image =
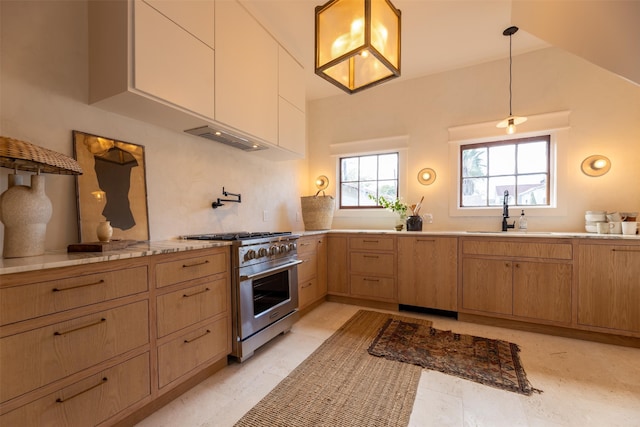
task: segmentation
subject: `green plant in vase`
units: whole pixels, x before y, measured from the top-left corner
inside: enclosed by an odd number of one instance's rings
[[[409,206],[401,201],[398,197],[393,200],[388,199],[383,196],[376,197],[369,193],[368,197],[372,200],[376,201],[377,205],[381,206],[386,209],[398,214],[399,216],[399,220],[396,225],[396,230],[400,231],[404,226],[404,224]]]

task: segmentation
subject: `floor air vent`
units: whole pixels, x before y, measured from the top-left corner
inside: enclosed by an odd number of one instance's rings
[[[205,126],[192,129],[185,130],[185,132],[201,137],[225,144],[226,145],[246,151],[258,151],[267,149],[268,147],[251,141],[245,138],[240,137],[221,130],[216,129],[210,126]]]

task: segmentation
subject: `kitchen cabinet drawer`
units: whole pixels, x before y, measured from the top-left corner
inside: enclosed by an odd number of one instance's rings
[[[306,237],[302,237],[298,240],[297,247],[298,256],[301,257],[304,255],[311,253],[316,253],[319,239],[313,236],[308,236]]]
[[[303,261],[302,263],[298,265],[298,278],[299,282],[306,281],[316,276],[317,272],[317,256],[314,252],[313,254],[299,255],[299,259]]]
[[[194,257],[184,257],[176,260],[160,263],[156,265],[156,285],[158,288],[215,274],[227,272],[229,267],[228,253],[228,249],[224,248],[208,254]]]
[[[361,250],[363,249],[368,250],[375,250],[390,251],[394,250],[394,239],[389,237],[381,237],[372,236],[368,237],[351,237],[349,240],[350,250]]]
[[[194,286],[169,293],[157,297],[157,312],[158,336],[162,337],[183,328],[228,310],[230,305],[229,288],[229,283],[226,276],[215,280],[205,281]]]
[[[0,425],[5,426],[37,427],[44,426],[76,426],[81,427],[99,424],[124,409],[150,395],[150,377],[149,354],[145,353],[127,361],[84,379],[5,414],[0,417]]]
[[[351,275],[351,295],[358,297],[363,297],[375,299],[395,300],[395,280],[392,278],[377,277],[367,276]]]
[[[378,275],[393,276],[395,272],[394,265],[394,254],[374,253],[350,252],[350,271],[353,273],[361,273],[369,275]]]
[[[148,287],[147,274],[147,266],[138,267],[63,278],[54,280],[0,289],[0,324],[7,324],[92,304],[147,291]],[[25,276],[25,281],[29,280],[29,276]]]
[[[314,278],[307,280],[303,281],[299,281],[299,307],[301,308],[305,307],[317,299],[319,295],[318,286],[316,278]]]
[[[228,317],[224,317],[177,338],[163,345],[158,348],[158,365],[159,387],[161,388],[208,361],[218,360],[231,352],[231,341],[230,326]]]
[[[0,342],[0,375],[2,382],[0,389],[0,401],[4,401],[92,366],[149,342],[148,301],[141,301],[119,307],[2,338]]]
[[[463,240],[462,245],[464,255],[488,255],[495,256],[543,258],[573,260],[572,247],[571,243],[532,243],[519,241],[513,242],[497,241],[484,239],[482,240]]]

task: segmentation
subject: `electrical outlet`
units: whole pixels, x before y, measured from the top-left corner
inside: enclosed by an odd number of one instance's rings
[[[296,222],[301,222],[302,218],[301,216],[301,212],[300,211],[296,211]]]
[[[269,216],[269,212],[266,210],[264,210],[263,213],[263,222],[266,222],[270,220]]]

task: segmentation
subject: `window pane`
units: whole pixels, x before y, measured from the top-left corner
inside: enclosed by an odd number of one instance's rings
[[[462,153],[462,177],[473,177],[486,176],[487,172],[487,150],[486,146],[481,148],[465,149]]]
[[[387,199],[391,199],[392,200],[396,198],[398,193],[397,181],[393,180],[394,181],[378,181],[378,195],[383,196]]]
[[[517,204],[525,206],[530,205],[538,205],[547,203],[547,178],[546,174],[536,174],[534,175],[524,175],[518,177],[518,183]]]
[[[358,181],[359,167],[358,169],[359,160],[356,156],[351,158],[345,158],[341,159],[341,178],[343,182],[352,181]]]
[[[376,206],[376,202],[370,199],[368,195],[371,194],[376,197],[377,181],[368,181],[366,182],[361,182],[360,188],[359,199],[359,206]]]
[[[398,179],[398,173],[397,169],[398,163],[398,156],[397,152],[392,154],[382,155],[379,156],[379,160],[378,179],[383,180],[391,179],[396,180]]]
[[[360,158],[360,172],[359,181],[365,181],[376,180],[378,173],[378,167],[377,156],[365,156]]]
[[[509,205],[514,206],[550,205],[550,135],[527,138],[504,140],[460,146],[460,207],[502,206],[505,190],[509,190]]]
[[[358,183],[343,183],[341,186],[341,206],[358,206]]]
[[[474,206],[487,206],[487,178],[466,178],[462,180],[462,198],[461,202],[463,206],[469,207]]]
[[[369,196],[377,197],[382,196],[394,201],[398,196],[398,180],[399,170],[398,165],[399,153],[390,153],[348,157],[339,159],[340,169],[340,207],[353,208],[369,208],[378,206],[375,200],[370,199]]]
[[[494,146],[489,148],[489,176],[513,174],[515,173],[515,145],[506,145],[502,146]]]
[[[489,178],[488,202],[489,206],[502,206],[504,199],[504,193],[506,189],[509,193],[509,204],[514,204],[515,196],[515,176],[502,176],[496,177]]]
[[[547,167],[548,163],[547,158],[547,145],[545,141],[540,142],[519,144],[518,146],[518,174],[541,172],[547,172]]]

